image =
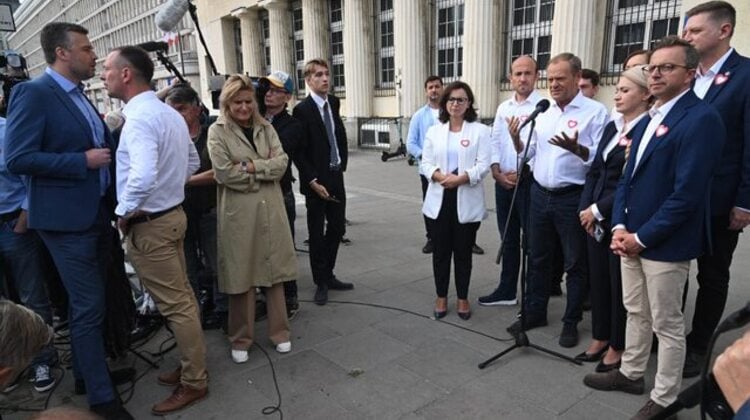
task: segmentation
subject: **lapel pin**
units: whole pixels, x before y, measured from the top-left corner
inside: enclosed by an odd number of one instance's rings
[[[460,144],[464,147],[468,147],[470,143],[470,140],[468,139],[462,139],[460,142]]]
[[[669,130],[669,128],[663,124],[659,126],[656,131],[656,135],[657,137],[661,137],[665,135]]]
[[[576,127],[578,123],[576,120],[568,120],[567,124],[570,129],[572,129]]]

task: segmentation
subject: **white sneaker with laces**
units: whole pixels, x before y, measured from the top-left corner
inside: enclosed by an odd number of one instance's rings
[[[248,352],[245,350],[233,350],[235,349],[231,350],[231,356],[233,361],[238,364],[244,363],[248,361],[249,359]]]
[[[287,353],[291,351],[291,343],[292,342],[288,341],[287,342],[283,342],[278,344],[276,347],[276,351],[279,353]]]

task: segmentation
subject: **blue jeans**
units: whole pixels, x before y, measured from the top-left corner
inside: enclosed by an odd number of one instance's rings
[[[502,186],[495,184],[496,215],[499,232],[504,247],[503,252],[500,278],[500,282],[496,290],[505,299],[512,299],[516,298],[518,277],[521,261],[521,228],[527,233],[526,224],[528,215],[526,211],[530,182],[530,178],[525,176],[518,188],[515,201],[511,210],[511,204],[514,189],[505,190]],[[503,230],[510,214],[510,218],[506,235],[503,238]]]
[[[219,292],[216,274],[217,270],[217,230],[216,207],[206,212],[202,213],[186,211],[187,221],[187,228],[184,243],[184,250],[187,269],[187,275],[196,297],[201,288],[201,275],[211,279],[215,312],[228,312],[228,302],[226,294]]]
[[[92,405],[113,402],[117,397],[111,382],[105,358],[103,331],[103,322],[105,314],[105,294],[106,262],[109,256],[100,251],[109,250],[111,239],[105,227],[110,222],[108,216],[111,213],[102,202],[94,225],[85,230],[74,232],[63,232],[40,230],[38,233],[51,254],[69,297],[69,317],[72,347],[74,375],[77,379],[83,379],[86,386],[88,402]]]
[[[17,219],[0,223],[0,275],[5,277],[8,284],[3,285],[7,287],[11,285],[17,293],[21,303],[39,315],[48,325],[52,325],[52,310],[45,284],[45,277],[46,273],[43,267],[43,244],[35,231],[31,230],[23,234],[13,232]],[[57,354],[53,345],[49,344],[33,359],[32,366],[43,364],[51,365],[57,362]]]
[[[526,299],[526,310],[530,318],[546,318],[551,282],[552,255],[555,246],[553,238],[559,237],[562,245],[567,289],[567,303],[565,313],[562,319],[565,324],[577,324],[582,318],[583,285],[588,274],[585,232],[580,225],[578,214],[578,207],[582,188],[575,187],[564,192],[549,192],[534,182],[531,186],[530,234],[531,248]]]

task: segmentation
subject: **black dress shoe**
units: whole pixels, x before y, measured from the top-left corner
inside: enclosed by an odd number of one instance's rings
[[[423,245],[422,252],[425,254],[430,254],[433,252],[434,248],[434,247],[433,243],[431,239],[428,239],[424,246]]]
[[[705,356],[692,351],[688,351],[685,360],[682,374],[683,378],[690,378],[698,376],[701,372],[701,370],[705,363]]]
[[[89,410],[107,420],[133,420],[132,415],[123,407],[119,401],[113,401],[111,402],[91,405]]]
[[[603,359],[601,360],[600,360],[595,369],[595,371],[599,373],[603,373],[608,372],[612,370],[619,369],[621,365],[621,361],[618,360],[617,362],[612,364],[608,364],[604,363]]]
[[[470,319],[472,314],[471,310],[470,310],[466,312],[458,312],[457,310],[458,317],[464,320],[468,320]]]
[[[135,368],[124,368],[120,369],[111,371],[109,375],[113,385],[116,386],[122,385],[131,381],[135,378],[136,372]],[[74,393],[77,395],[83,395],[87,393],[87,392],[84,380],[80,379],[75,379],[74,384]]]
[[[609,346],[605,346],[599,351],[593,354],[590,354],[585,351],[575,356],[575,360],[583,362],[594,362],[599,361],[603,357],[607,350]]]
[[[481,247],[476,244],[475,243],[472,247],[472,253],[475,254],[479,255],[483,255],[485,252]]]
[[[354,287],[352,283],[343,282],[339,280],[335,277],[334,277],[329,280],[328,285],[328,289],[331,290],[352,290]]]
[[[568,348],[575,347],[578,343],[578,334],[577,325],[572,323],[565,323],[563,327],[559,341],[559,345],[563,347]]]
[[[528,317],[525,321],[524,326],[526,331],[536,328],[546,326],[548,325],[546,318],[536,317]],[[505,330],[513,335],[517,335],[521,330],[521,321],[520,319],[511,325]]]
[[[447,314],[447,309],[442,311],[434,310],[433,314],[435,318],[435,319],[439,319],[444,318]]]
[[[324,285],[319,285],[316,290],[314,297],[314,301],[316,305],[321,305],[321,306],[326,304],[328,300],[328,287]]]

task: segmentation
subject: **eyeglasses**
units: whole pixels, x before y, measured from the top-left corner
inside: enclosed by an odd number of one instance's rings
[[[449,97],[447,100],[448,103],[455,103],[460,105],[464,104],[468,102],[468,98],[464,97]]]
[[[677,68],[683,68],[687,69],[689,67],[682,65],[667,63],[666,64],[654,65],[649,65],[642,67],[642,71],[646,74],[653,74],[657,69],[660,74],[669,74],[673,72]]]

